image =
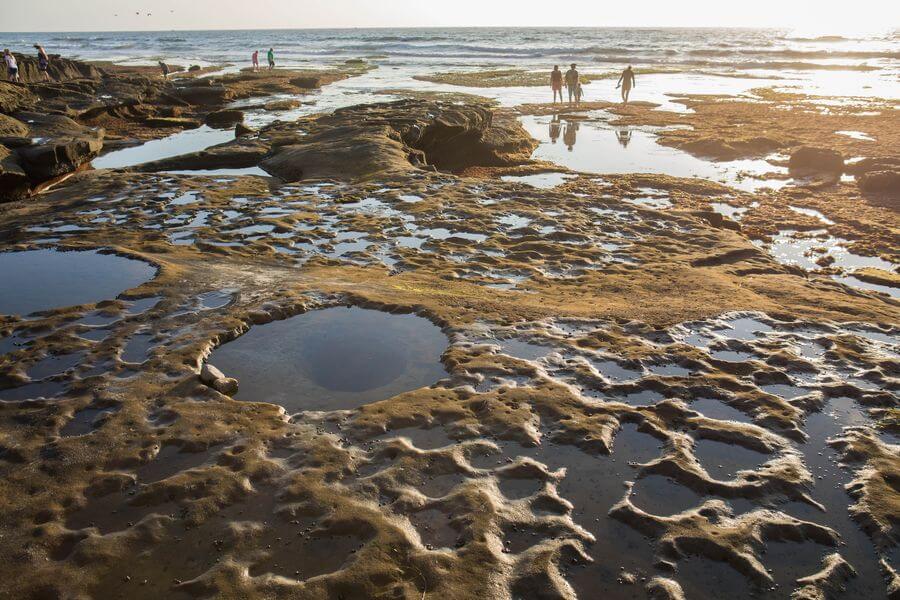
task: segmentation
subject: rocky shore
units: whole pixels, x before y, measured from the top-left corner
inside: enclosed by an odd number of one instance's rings
[[[900,303],[897,299],[898,168],[896,102],[818,110],[814,98],[761,92],[755,100],[684,95],[679,114],[648,104],[498,107],[488,102],[429,96],[348,107],[254,128],[243,124],[248,106],[292,106],[308,92],[364,71],[359,63],[326,72],[250,72],[164,81],[143,71],[57,60],[54,83],[0,84],[0,270],[19,287],[0,316],[0,595],[15,598],[508,598],[891,597],[900,595],[897,571]],[[712,161],[763,159],[791,184],[748,192],[719,181],[650,173],[591,173],[534,158],[539,145],[520,120],[530,116],[655,132],[661,145]],[[114,169],[92,169],[89,163],[111,145],[120,148],[203,124],[235,135],[211,148]],[[413,321],[439,331],[439,373],[427,386],[407,385],[423,358]],[[339,323],[350,313],[342,306],[398,318],[410,337],[391,346],[381,332]],[[329,312],[324,331],[303,328],[298,356],[266,337],[299,317]],[[242,378],[213,359],[246,334],[263,340],[231,366],[262,371]],[[802,232],[816,237],[790,263],[774,248]],[[356,335],[367,345],[359,363],[328,345]],[[330,408],[322,398],[377,396],[377,400]],[[833,246],[867,267],[849,272]],[[875,288],[851,287],[850,275]],[[122,280],[116,293],[99,288]]]
[[[195,77],[200,71],[190,71],[170,80],[163,80],[154,69],[94,65],[55,56],[51,62],[52,82],[41,82],[34,59],[19,57],[25,85],[0,82],[0,202],[27,196],[56,179],[74,172],[94,159],[104,148],[119,147],[165,136],[175,131],[200,127],[204,122],[216,127],[234,127],[243,121],[242,110],[224,110],[233,101],[282,93],[301,95],[343,78],[365,71],[366,65],[354,64],[330,72],[281,70],[256,72],[248,71],[216,77]]]

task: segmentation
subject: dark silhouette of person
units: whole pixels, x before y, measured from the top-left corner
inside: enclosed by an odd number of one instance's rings
[[[569,105],[574,102],[579,84],[579,74],[577,70],[577,65],[573,62],[569,71],[566,72],[565,77],[565,82],[568,92]]]
[[[559,115],[555,115],[552,119],[549,126],[549,134],[551,142],[555,144],[560,136],[561,132],[561,124]]]
[[[617,85],[617,90],[620,86],[623,103],[627,104],[631,89],[636,85],[634,73],[630,64],[623,72]]]
[[[627,148],[631,141],[632,135],[632,131],[629,129],[618,129],[616,133],[618,141],[622,146],[623,148]]]
[[[569,151],[573,151],[574,146],[577,140],[577,132],[579,128],[579,125],[578,121],[567,121],[563,137],[564,143],[568,148]]]
[[[560,102],[563,102],[563,96],[562,92],[563,84],[563,75],[557,64],[551,73],[551,86],[553,93],[553,103],[557,103],[557,94]]]

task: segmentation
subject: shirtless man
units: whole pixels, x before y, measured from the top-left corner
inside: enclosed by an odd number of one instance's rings
[[[568,93],[569,104],[572,104],[576,97],[576,93],[579,83],[579,74],[576,68],[578,66],[573,63],[569,71],[566,72],[565,77],[565,83],[567,87]]]
[[[621,87],[621,93],[624,104],[627,104],[631,89],[636,85],[634,73],[630,64],[623,72],[617,85],[617,89]]]

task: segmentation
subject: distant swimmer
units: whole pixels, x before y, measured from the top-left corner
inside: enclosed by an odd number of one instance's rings
[[[18,66],[15,58],[12,54],[9,49],[4,49],[3,55],[7,71],[8,81],[19,83]]]
[[[162,75],[165,79],[167,79],[170,72],[168,65],[163,62],[164,61],[159,61],[159,65],[161,69]]]
[[[617,85],[617,90],[620,86],[623,103],[627,104],[631,89],[636,86],[634,73],[630,64],[623,72]]]
[[[557,103],[557,93],[559,98],[559,102],[563,102],[563,95],[562,91],[563,85],[563,75],[557,64],[551,73],[551,86],[553,93],[553,103]]]
[[[570,104],[572,104],[574,100],[579,82],[579,74],[577,70],[577,65],[573,62],[569,71],[566,72],[565,77],[565,82],[568,92],[568,99]]]
[[[267,55],[268,61],[268,66],[269,70],[271,70],[275,68],[275,57],[274,50],[275,49],[271,48],[268,51]]]
[[[51,79],[48,72],[49,64],[49,57],[43,47],[36,43],[33,47],[38,50],[38,67],[44,81],[50,81]]]
[[[259,52],[258,50],[254,50],[252,54],[252,67],[255,72],[260,70],[259,69]]]

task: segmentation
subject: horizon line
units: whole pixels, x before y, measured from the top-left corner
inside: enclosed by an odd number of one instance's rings
[[[208,32],[277,31],[329,31],[390,30],[425,30],[504,29],[578,30],[605,29],[655,30],[659,29],[678,30],[719,30],[723,29],[753,31],[791,31],[799,28],[790,26],[746,26],[724,25],[574,25],[518,25],[514,26],[494,25],[461,25],[443,26],[437,25],[417,26],[406,25],[402,26],[363,26],[346,27],[329,26],[238,28],[229,27],[206,29],[180,28],[156,29],[112,29],[34,30],[16,30],[0,31],[0,35],[5,34],[40,33],[44,34],[53,33],[63,34],[72,33],[146,33],[179,31],[184,32]],[[885,33],[900,33],[899,28],[886,28]]]

